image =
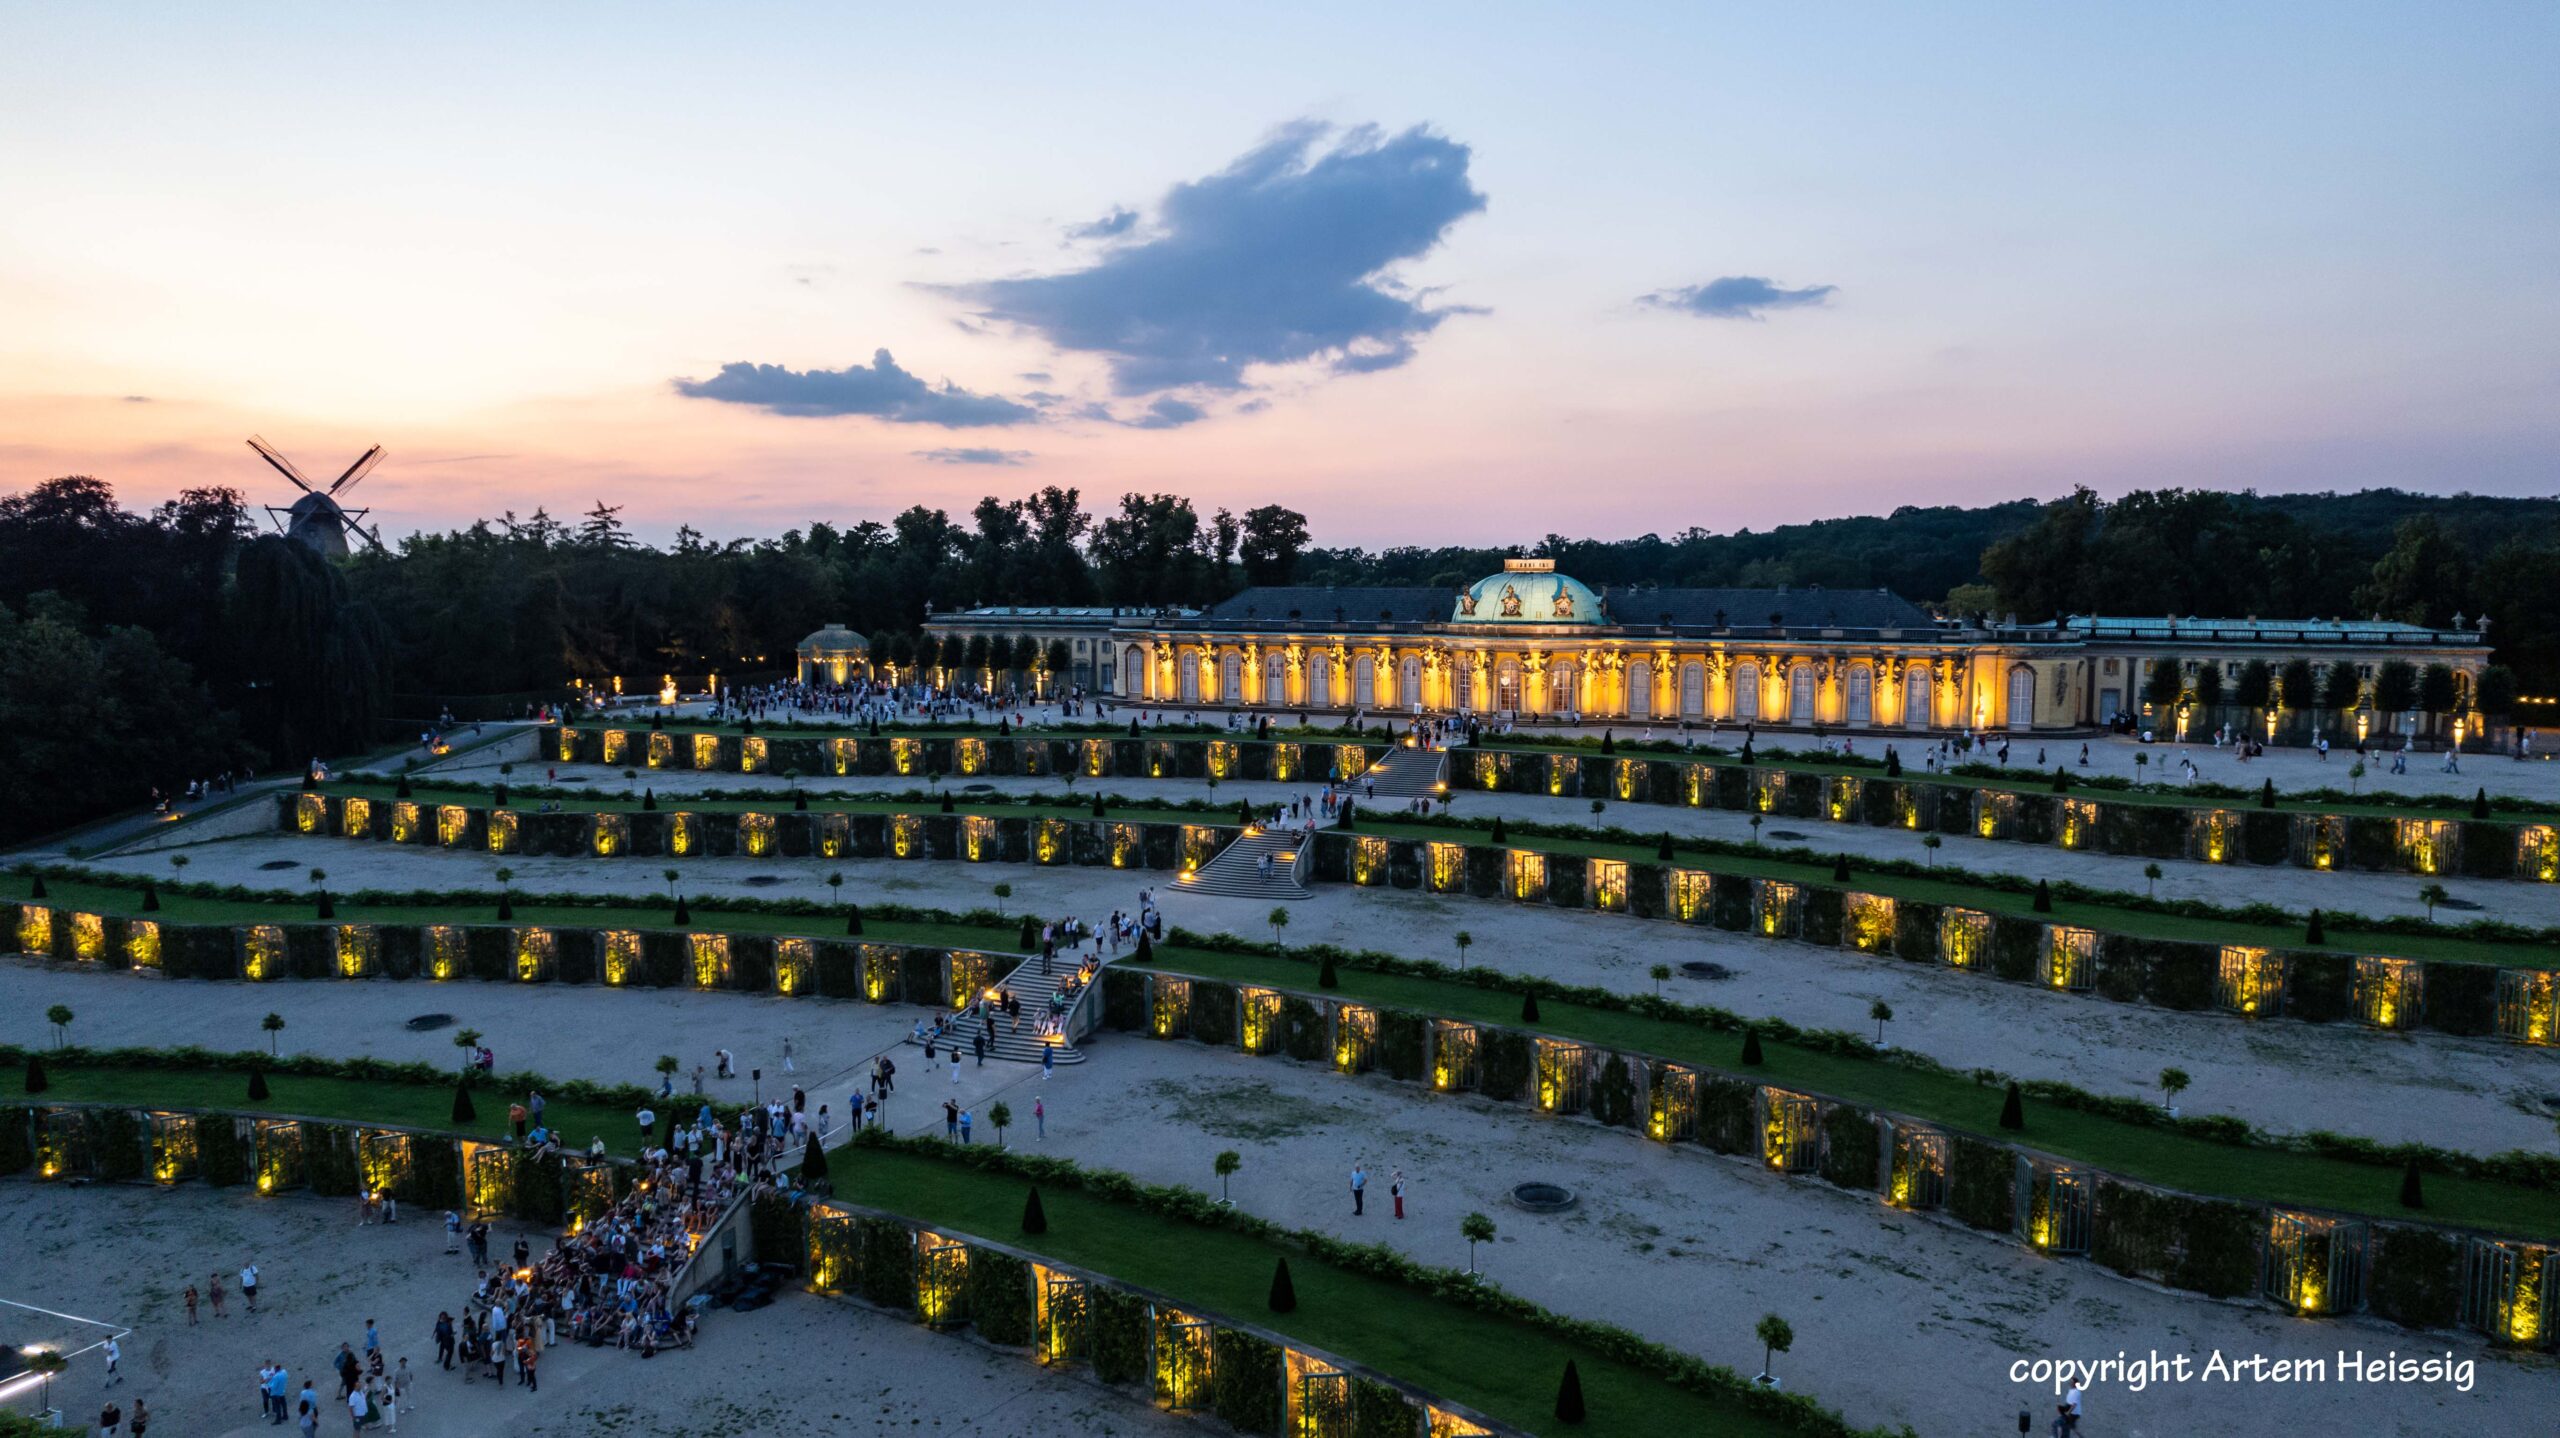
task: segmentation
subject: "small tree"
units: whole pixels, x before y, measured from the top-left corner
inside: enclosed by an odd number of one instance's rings
[[[2174,1113],[2178,1096],[2192,1084],[2191,1076],[2182,1069],[2174,1067],[2163,1068],[2158,1076],[2158,1084],[2164,1095],[2164,1105]]]
[[[25,1355],[24,1362],[27,1370],[40,1375],[42,1386],[40,1401],[42,1410],[50,1412],[50,1382],[67,1369],[67,1361],[60,1353],[51,1349],[31,1349]],[[45,1431],[32,1428],[28,1431]]]
[[[1493,1241],[1496,1235],[1496,1226],[1493,1220],[1481,1212],[1471,1211],[1462,1218],[1459,1226],[1461,1235],[1468,1244],[1468,1272],[1471,1277],[1476,1274],[1475,1249],[1478,1244]]]
[[[2349,773],[2351,784],[2351,796],[2360,791],[2360,782],[2367,772],[2366,764],[2360,759],[2351,766]]]
[[[1672,970],[1668,964],[1656,963],[1649,968],[1649,977],[1653,980],[1656,997],[1660,997],[1662,984],[1672,977]]]
[[[1921,842],[1927,857],[1926,859],[1927,867],[1933,869],[1936,855],[1939,849],[1943,847],[1943,838],[1940,834],[1933,832],[1923,836]]]
[[[286,1026],[286,1021],[280,1013],[270,1012],[261,1019],[261,1029],[269,1035],[271,1046],[271,1056],[280,1052],[280,1035]]]
[[[73,1009],[61,1004],[53,1004],[46,1010],[46,1019],[53,1029],[57,1048],[67,1047],[67,1031],[75,1016]]]
[[[2137,771],[2137,785],[2142,783],[2150,761],[2147,751],[2138,750],[2134,756],[2134,761]]]
[[[502,867],[493,871],[501,886],[501,894],[498,910],[498,917],[503,920],[513,918],[511,882],[515,872],[510,868]]]
[[[173,882],[182,877],[184,869],[191,863],[190,857],[184,854],[175,854],[170,856],[170,863],[174,871]]]
[[[1764,1345],[1764,1366],[1756,1381],[1771,1387],[1777,1386],[1777,1381],[1771,1371],[1774,1353],[1791,1351],[1794,1335],[1791,1325],[1777,1314],[1771,1313],[1763,1316],[1755,1326],[1754,1334]]]
[[[1871,1003],[1869,1015],[1877,1025],[1877,1045],[1882,1046],[1884,1039],[1884,1028],[1895,1016],[1892,1008],[1888,1002],[1880,998]]]
[[[2143,871],[2147,886],[2147,897],[2156,897],[2156,884],[2164,875],[2164,870],[2157,862],[2147,863]]]
[[[1755,846],[1758,841],[1761,829],[1765,821],[1764,816],[1754,811],[1748,818],[1748,823],[1752,832],[1751,841]]]
[[[662,878],[668,887],[671,900],[675,897],[676,887],[680,879],[680,871],[671,867],[662,870]]]
[[[1290,921],[1290,916],[1285,906],[1275,906],[1268,914],[1266,920],[1273,933],[1275,948],[1285,948],[1285,931]]]
[[[845,883],[845,877],[841,871],[830,872],[825,881],[831,890],[831,898],[840,902],[843,887]]]
[[[1005,911],[1005,904],[1013,894],[1013,889],[1009,882],[999,882],[991,887],[990,891],[997,902],[997,911],[1001,916]]]
[[[1013,1113],[1006,1103],[999,1101],[991,1106],[988,1112],[988,1119],[995,1131],[998,1148],[1002,1149],[1005,1145],[1004,1135],[1013,1118]]]
[[[1233,1150],[1226,1150],[1218,1153],[1213,1160],[1213,1172],[1219,1177],[1221,1184],[1220,1203],[1232,1203],[1229,1193],[1229,1178],[1241,1168],[1241,1154]]]
[[[2438,883],[2431,883],[2422,887],[2418,896],[2427,909],[2427,919],[2432,923],[2435,918],[2435,911],[2438,905],[2450,899],[2449,893],[2443,885]]]
[[[1459,930],[1454,936],[1454,941],[1458,954],[1460,967],[1462,971],[1466,968],[1467,954],[1474,941],[1472,934],[1466,930]]]
[[[472,1066],[475,1052],[483,1035],[477,1029],[464,1028],[456,1032],[451,1041],[462,1053],[462,1067],[467,1072]]]
[[[681,1065],[676,1056],[661,1054],[654,1063],[655,1071],[670,1079],[680,1071]]]

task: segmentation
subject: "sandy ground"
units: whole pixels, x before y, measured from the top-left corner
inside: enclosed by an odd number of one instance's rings
[[[1987,976],[1662,922],[1399,890],[1319,884],[1310,899],[1290,905],[1289,939],[1455,960],[1454,933],[1475,933],[1469,963],[1632,991],[1649,987],[1651,966],[1709,960],[1732,971],[1729,979],[1672,978],[1665,995],[1804,1025],[1872,1033],[1869,1004],[1883,998],[1897,1014],[1887,1038],[1951,1064],[2068,1081],[2101,1093],[2147,1094],[2162,1067],[2184,1067],[2196,1081],[2182,1101],[2190,1112],[2231,1113],[2280,1132],[2322,1128],[2392,1141],[2422,1140],[2478,1152],[2553,1149],[2560,1103],[2560,1052],[2433,1034],[2385,1035],[2346,1025],[2250,1022],[2219,1014],[2183,1014],[1995,981]],[[956,909],[991,904],[990,885],[1009,882],[1013,909],[1101,918],[1152,882],[1171,924],[1267,939],[1268,903],[1179,893],[1152,876],[1093,869],[884,860],[835,861],[694,859],[682,864],[688,894],[830,897],[823,875],[844,871],[847,897]],[[299,883],[296,873],[265,875],[256,866],[277,857],[325,864],[338,888],[489,886],[486,856],[277,835],[199,848],[188,878],[219,883]],[[516,857],[518,887],[651,894],[663,891],[656,864]],[[749,890],[740,882],[751,875],[778,875],[784,884]],[[113,866],[152,873],[155,861],[136,858]],[[2340,1103],[2341,1081],[2355,1084],[2353,1106]]]
[[[11,1235],[11,1260],[0,1273],[0,1297],[126,1325],[124,1383],[109,1390],[96,1354],[78,1356],[53,1392],[67,1419],[93,1421],[106,1398],[149,1403],[155,1435],[290,1435],[259,1420],[250,1389],[262,1361],[283,1361],[298,1383],[308,1370],[324,1403],[324,1435],[348,1431],[324,1362],[342,1341],[360,1348],[366,1318],[379,1320],[388,1363],[406,1355],[417,1378],[398,1431],[418,1435],[627,1435],[631,1438],[741,1438],[745,1435],[1171,1433],[1187,1427],[1136,1400],[1028,1361],[845,1304],[795,1292],[753,1315],[712,1314],[697,1349],[643,1360],[612,1350],[558,1346],[546,1352],[538,1394],[434,1370],[431,1331],[438,1310],[458,1311],[472,1284],[466,1258],[444,1255],[439,1222],[358,1228],[344,1205],[297,1196],[275,1199],[190,1185],[164,1192],[131,1185],[72,1188],[0,1181],[0,1228]],[[233,1291],[228,1318],[186,1326],[181,1291],[253,1259],[262,1271],[260,1312],[249,1316]],[[502,1250],[516,1237],[512,1223],[492,1235]]]

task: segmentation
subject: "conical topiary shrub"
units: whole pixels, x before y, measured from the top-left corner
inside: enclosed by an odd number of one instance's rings
[[[476,1107],[466,1083],[458,1081],[451,1109],[451,1120],[457,1124],[474,1124],[477,1119]]]
[[[654,796],[654,789],[645,789],[640,807],[644,811],[656,811],[657,805]]]
[[[1142,929],[1138,943],[1132,954],[1132,963],[1144,964],[1152,962],[1154,956],[1151,935],[1150,933]]]
[[[806,792],[795,791],[794,796],[793,808],[795,812],[807,812],[809,807]]]
[[[1755,1028],[1746,1028],[1739,1061],[1745,1066],[1758,1066],[1765,1062],[1760,1039]]]
[[[1107,814],[1103,798],[1097,794],[1091,804],[1091,815],[1095,818],[1103,818]]]
[[[955,812],[955,805],[951,793],[945,792],[941,797],[939,809],[942,814],[951,814]]]
[[[2259,799],[2259,808],[2269,810],[2276,808],[2276,793],[2271,776],[2263,781]]]
[[[847,935],[859,935],[863,933],[863,922],[861,909],[858,904],[850,907],[848,912],[846,930]]]
[[[146,912],[158,911],[162,906],[155,881],[146,881],[140,908]]]
[[[1318,987],[1326,989],[1337,988],[1339,983],[1335,957],[1328,952],[1320,961],[1318,977]]]
[[[1045,1234],[1048,1230],[1048,1224],[1039,1192],[1036,1187],[1029,1190],[1025,1203],[1021,1223],[1022,1231],[1027,1234]]]
[[[2058,766],[2055,771],[2051,784],[2052,792],[2059,794],[2068,792],[2070,785],[2069,775],[2067,770]]]
[[[318,893],[316,901],[316,918],[329,919],[336,917],[333,896],[325,891]]]
[[[496,918],[501,921],[510,921],[515,917],[510,893],[503,892],[497,906]]]
[[[263,1068],[253,1068],[250,1073],[246,1096],[252,1101],[264,1101],[270,1098],[270,1091]]]
[[[2052,899],[2049,887],[2045,880],[2039,878],[2033,892],[2032,908],[2035,913],[2052,913]]]
[[[2399,1192],[2399,1202],[2402,1207],[2410,1209],[2421,1209],[2425,1208],[2421,1172],[2416,1160],[2412,1158],[2405,1165]]]
[[[1138,718],[1132,717],[1129,722],[1128,737],[1137,738],[1142,737]]]
[[[1034,916],[1026,914],[1021,923],[1017,937],[1017,947],[1024,952],[1032,952],[1039,944],[1039,922]]]
[[[816,1133],[811,1132],[804,1147],[800,1169],[800,1177],[804,1187],[816,1188],[823,1185],[830,1189],[828,1159]]]
[[[2478,819],[2486,819],[2491,817],[2492,811],[2484,786],[2476,791],[2471,810],[2471,817]]]
[[[1520,1020],[1525,1023],[1539,1022],[1541,1017],[1536,993],[1532,990],[1524,993]]]
[[[1672,836],[1669,831],[1665,831],[1661,834],[1657,847],[1657,861],[1668,862],[1674,858],[1674,852]]]
[[[1500,845],[1506,842],[1506,832],[1503,819],[1497,815],[1493,822],[1489,837],[1489,842],[1496,845]]]
[[[1277,1260],[1269,1291],[1268,1308],[1275,1313],[1287,1313],[1295,1311],[1297,1302],[1292,1276],[1286,1257],[1282,1256]]]
[[[1833,882],[1844,883],[1849,882],[1851,878],[1848,859],[1845,853],[1836,856],[1832,876]]]
[[[688,901],[680,895],[676,902],[671,922],[675,926],[682,927],[691,925],[692,920]]]
[[[2326,941],[2323,914],[2316,908],[2309,913],[2305,933],[2305,942],[2309,945],[2324,945]]]
[[[33,877],[30,890],[30,897],[36,899],[44,899],[48,897],[48,891],[44,878],[40,873]]]
[[[408,799],[414,797],[410,779],[404,771],[398,778],[395,790],[395,798],[402,799]]]
[[[509,804],[509,790],[507,785],[502,782],[494,786],[492,801],[494,807],[503,808]]]
[[[1560,1422],[1577,1425],[1585,1421],[1587,1411],[1576,1361],[1569,1358],[1562,1376],[1555,1408],[1556,1417]]]
[[[31,1054],[27,1060],[24,1079],[24,1092],[31,1094],[41,1093],[49,1089],[49,1078],[39,1057]]]
[[[2001,1112],[1998,1121],[2001,1128],[2014,1131],[2023,1131],[2024,1126],[2022,1094],[2018,1083],[2013,1080],[2008,1083]]]

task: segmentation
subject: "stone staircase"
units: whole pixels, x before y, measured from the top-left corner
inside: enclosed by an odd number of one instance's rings
[[[986,1056],[990,1059],[1038,1065],[1046,1051],[1055,1050],[1055,1063],[1061,1066],[1085,1062],[1085,1055],[1068,1042],[1043,1043],[1037,1025],[1060,981],[1074,972],[1080,961],[1063,949],[1053,962],[1053,974],[1042,976],[1040,958],[1035,954],[995,985],[1009,990],[1019,999],[1023,1014],[1022,1028],[1015,1033],[1008,1017],[997,1015],[995,1036]],[[968,1056],[970,1034],[983,1031],[983,1020],[973,1020],[964,1014],[956,1018],[950,1032],[937,1042],[938,1054],[956,1037],[960,1054]],[[922,1047],[911,1037],[908,1045]]]
[[[1444,752],[1398,745],[1374,762],[1357,782],[1358,791],[1365,797],[1369,787],[1374,784],[1377,801],[1437,797],[1445,791],[1447,760]]]
[[[1300,850],[1307,837],[1303,830],[1287,827],[1255,826],[1232,841],[1200,869],[1180,875],[1171,892],[1178,895],[1199,894],[1260,899],[1295,900],[1310,896],[1297,874]],[[1267,854],[1273,861],[1268,877],[1261,872],[1261,861]]]

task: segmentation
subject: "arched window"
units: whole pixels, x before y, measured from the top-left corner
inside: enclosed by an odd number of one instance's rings
[[[1651,718],[1653,710],[1652,686],[1654,669],[1651,660],[1640,658],[1630,662],[1627,669],[1627,714],[1633,718]]]
[[[1461,655],[1454,662],[1454,707],[1461,712],[1473,712],[1475,705],[1475,669],[1470,656]]]
[[[1548,676],[1547,690],[1549,711],[1559,713],[1578,710],[1580,694],[1580,666],[1570,661],[1552,663]]]
[[[2033,727],[2036,699],[2035,677],[2032,668],[2022,664],[2012,669],[2009,676],[2007,726],[2010,730],[2025,730]]]
[[[1375,705],[1376,665],[1374,657],[1364,654],[1354,661],[1352,668],[1353,703],[1356,707],[1367,708]]]
[[[1422,707],[1423,700],[1422,673],[1421,661],[1414,657],[1407,657],[1401,662],[1396,699],[1399,704],[1416,709]]]
[[[1846,722],[1853,726],[1869,726],[1872,721],[1873,673],[1867,665],[1855,665],[1849,670],[1846,683]]]
[[[1124,696],[1134,698],[1148,697],[1145,651],[1138,647],[1132,646],[1124,651]]]
[[[1505,659],[1496,668],[1495,682],[1496,686],[1495,707],[1500,710],[1515,711],[1519,709],[1521,700],[1520,671],[1516,661]]]
[[[1308,703],[1310,707],[1323,708],[1332,706],[1332,666],[1330,654],[1318,652],[1309,656],[1307,663],[1307,675]]]
[[[1760,711],[1760,666],[1754,662],[1742,662],[1735,667],[1732,681],[1735,717],[1743,719],[1756,719]]]
[[[1817,676],[1813,665],[1800,663],[1792,667],[1789,675],[1790,693],[1789,717],[1791,723],[1810,726],[1816,719],[1816,702]]]
[[[1193,651],[1182,651],[1177,654],[1175,666],[1177,673],[1179,695],[1181,703],[1190,704],[1198,703],[1201,697],[1200,683],[1203,658]]]
[[[1680,711],[1683,717],[1703,717],[1705,712],[1705,668],[1703,664],[1693,661],[1682,666],[1680,682]]]
[[[1279,652],[1271,652],[1263,659],[1263,684],[1260,701],[1264,705],[1279,706],[1288,703],[1286,656]]]
[[[1904,722],[1906,729],[1927,730],[1933,723],[1933,685],[1931,672],[1924,665],[1914,664],[1907,669],[1904,685]]]
[[[1115,647],[1107,643],[1098,645],[1096,675],[1100,693],[1114,693],[1118,677],[1118,666]]]
[[[1223,656],[1220,661],[1220,675],[1216,697],[1219,702],[1226,704],[1235,704],[1242,702],[1242,661],[1241,656],[1231,653]]]

